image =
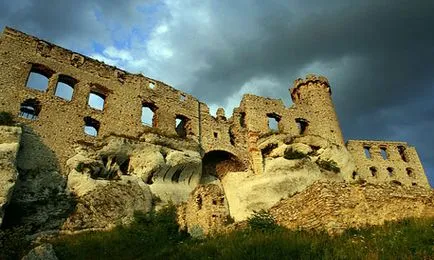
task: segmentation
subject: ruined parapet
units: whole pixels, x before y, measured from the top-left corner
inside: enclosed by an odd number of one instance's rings
[[[421,186],[426,188],[430,188],[428,181],[418,155],[415,148],[404,142],[377,141],[359,140],[349,140],[347,143],[347,149],[352,155],[356,164],[356,172],[353,174],[371,183],[392,182],[408,186]]]
[[[295,80],[293,88],[290,89],[291,97],[295,104],[297,113],[301,117],[296,119],[298,124],[304,134],[317,135],[321,136],[335,143],[344,146],[344,141],[343,137],[331,96],[331,91],[329,83],[325,77],[317,76],[310,74],[304,79],[299,79]]]

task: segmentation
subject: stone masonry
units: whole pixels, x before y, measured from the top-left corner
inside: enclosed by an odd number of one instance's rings
[[[202,157],[217,151],[228,160],[239,166],[239,170],[250,169],[256,174],[262,174],[264,165],[261,152],[258,148],[258,139],[269,134],[277,133],[295,137],[304,135],[319,136],[339,146],[347,147],[356,164],[356,170],[353,174],[353,179],[362,178],[369,182],[395,181],[403,185],[430,187],[415,149],[403,142],[369,141],[349,141],[345,144],[331,97],[331,90],[328,80],[322,76],[309,75],[304,79],[297,79],[289,92],[294,104],[286,108],[281,100],[246,94],[231,116],[227,118],[223,109],[218,109],[216,117],[210,115],[208,106],[193,96],[175,89],[160,81],[138,74],[132,74],[117,68],[60,47],[10,28],[6,27],[0,39],[0,111],[12,112],[18,122],[31,128],[46,146],[56,155],[61,171],[65,171],[66,160],[74,155],[73,144],[94,144],[112,135],[138,140],[143,134],[152,133],[196,143]],[[29,85],[29,77],[35,74],[46,79],[46,87],[37,89]],[[147,109],[153,112],[152,122],[146,123],[141,121],[142,113]],[[58,92],[65,84],[72,93],[70,98],[61,97]],[[96,95],[104,105],[94,108],[89,100]],[[270,123],[274,119],[277,123],[277,129],[272,129]],[[83,131],[89,128],[94,130],[95,134]],[[32,156],[41,156],[35,152]]]

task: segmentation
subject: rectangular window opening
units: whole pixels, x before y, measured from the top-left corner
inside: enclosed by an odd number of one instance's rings
[[[380,149],[381,155],[384,160],[387,160],[388,158],[388,156],[386,147],[380,147]]]
[[[365,157],[369,159],[371,159],[371,155],[370,150],[371,147],[369,146],[365,146],[363,147],[364,149]]]
[[[307,120],[303,118],[297,118],[295,119],[297,126],[297,127],[299,130],[299,135],[301,135],[305,134],[308,127],[308,123],[309,124]]]

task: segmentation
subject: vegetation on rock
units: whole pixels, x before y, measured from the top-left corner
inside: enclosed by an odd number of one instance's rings
[[[10,126],[15,124],[14,118],[12,114],[8,112],[1,111],[0,114],[0,125],[5,125]]]

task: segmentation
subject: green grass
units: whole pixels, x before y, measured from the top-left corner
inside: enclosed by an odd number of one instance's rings
[[[137,214],[135,223],[127,227],[119,227],[107,232],[91,232],[74,235],[64,236],[51,241],[59,259],[433,259],[434,253],[434,219],[409,219],[396,222],[389,222],[382,226],[368,227],[361,230],[350,229],[340,235],[330,236],[326,232],[302,231],[290,231],[273,223],[273,219],[264,212],[258,212],[253,218],[248,221],[248,228],[200,240],[194,239],[183,233],[178,232],[178,226],[175,221],[174,207],[145,216]]]

